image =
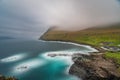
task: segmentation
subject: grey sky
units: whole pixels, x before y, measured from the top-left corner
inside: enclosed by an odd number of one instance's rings
[[[0,35],[3,35],[17,37],[26,37],[37,38],[51,26],[58,26],[61,28],[59,29],[70,30],[77,30],[87,28],[93,26],[108,24],[119,22],[120,22],[120,2],[119,4],[118,0],[0,0]]]

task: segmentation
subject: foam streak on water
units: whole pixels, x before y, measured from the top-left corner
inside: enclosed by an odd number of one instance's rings
[[[25,58],[26,54],[18,54],[11,56],[1,59],[0,61],[4,63],[9,62],[14,62],[22,59]]]
[[[30,70],[35,68],[38,67],[42,66],[42,65],[46,63],[42,60],[40,59],[32,59],[18,64],[13,68],[12,73],[17,74],[19,74],[27,72]]]
[[[70,76],[68,72],[70,67],[73,63],[71,55],[75,54],[76,53],[85,54],[89,54],[89,52],[93,52],[98,51],[93,48],[89,46],[85,45],[82,45],[74,43],[69,42],[53,41],[36,41],[32,40],[28,41],[24,41],[16,40],[17,41],[0,42],[0,53],[4,53],[0,55],[0,72],[6,75],[10,76],[14,76],[20,79],[21,80],[80,80],[76,77],[71,75]],[[66,54],[71,56],[61,56],[51,57],[47,55],[50,54]],[[26,52],[27,53],[22,53],[22,52]]]
[[[70,50],[67,50],[63,51],[56,51],[46,52],[42,55],[39,56],[41,56],[45,59],[49,61],[59,61],[57,62],[62,61],[64,65],[65,63],[67,66],[66,70],[63,72],[68,75],[69,75],[69,70],[71,66],[74,62],[72,60],[72,56],[61,56],[51,57],[47,55],[50,54],[70,54],[71,55],[75,53],[79,53],[79,51],[76,51],[72,50],[74,51]],[[66,79],[63,80],[80,80],[80,79],[76,77],[71,75],[72,76]],[[87,52],[86,54],[88,54]],[[81,54],[81,51],[80,52]]]
[[[97,52],[99,51],[94,48],[88,45],[84,45],[76,43],[70,42],[58,41],[45,41],[41,40],[44,42],[49,42],[56,43],[57,42],[58,43],[69,44],[81,47],[85,47],[91,50],[90,52]]]

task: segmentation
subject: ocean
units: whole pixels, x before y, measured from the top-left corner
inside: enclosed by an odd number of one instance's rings
[[[95,49],[89,46],[85,45],[81,45],[73,43],[67,42],[50,41],[34,40],[10,39],[1,39],[0,42],[0,74],[2,74],[8,76],[14,76],[20,80],[81,80],[75,76],[69,74],[69,69],[70,67],[73,63],[71,57],[69,56],[63,57],[65,56],[61,56],[51,57],[47,55],[49,54],[72,54],[77,53],[88,54],[88,52],[92,52],[96,51]]]

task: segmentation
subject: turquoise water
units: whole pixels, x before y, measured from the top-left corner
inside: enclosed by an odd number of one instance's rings
[[[68,74],[68,73],[70,65],[74,64],[73,63],[71,60],[71,57],[56,57],[52,58],[48,56],[47,55],[47,54],[54,53],[58,54],[61,53],[72,54],[80,52],[81,53],[85,53],[89,52],[94,51],[94,49],[88,46],[73,44],[69,43],[55,42],[48,42],[36,40],[18,40],[12,39],[14,40],[1,40],[0,43],[0,73],[10,76],[14,76],[21,80],[80,80],[76,77]]]

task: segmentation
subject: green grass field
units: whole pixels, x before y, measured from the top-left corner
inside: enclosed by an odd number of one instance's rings
[[[42,39],[47,40],[54,40],[69,41],[74,42],[87,44],[95,46],[100,46],[98,45],[102,42],[113,42],[112,46],[113,45],[119,45],[120,43],[120,25],[118,29],[118,27],[114,27],[110,28],[112,27],[108,28],[110,27],[104,28],[92,28],[84,30],[71,32],[69,31],[63,31],[55,30],[51,30],[44,34],[44,36],[42,36]]]
[[[102,28],[104,27],[100,28],[91,28],[83,30],[70,32],[71,31],[65,31],[53,30],[55,29],[50,30],[44,34],[41,38],[45,40],[54,40],[58,41],[56,40],[61,41],[69,41],[73,42],[86,44],[91,45],[95,47],[101,47],[100,43],[105,42],[110,42],[114,43],[109,46],[116,46],[120,45],[120,25],[115,25],[113,26],[108,27]],[[120,52],[113,53],[109,52],[106,52],[105,57],[107,58],[111,58],[116,60],[118,64],[119,63],[120,65]]]
[[[118,64],[120,65],[120,52],[113,52],[115,53],[111,52],[106,52],[105,56],[106,58],[110,58],[115,59]]]

